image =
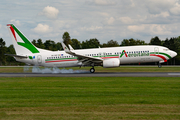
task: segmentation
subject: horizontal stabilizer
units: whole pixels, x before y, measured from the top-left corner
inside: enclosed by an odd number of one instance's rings
[[[25,58],[29,58],[26,56],[19,55],[11,54],[6,54],[5,55],[14,57]]]

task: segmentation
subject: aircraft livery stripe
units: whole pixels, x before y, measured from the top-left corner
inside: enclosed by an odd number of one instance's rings
[[[67,58],[55,59],[47,59],[44,61],[52,61],[61,60],[65,60],[76,59],[77,60],[76,56],[75,58]]]
[[[117,55],[110,55],[106,56],[102,57],[104,56],[92,56],[95,57],[99,57],[104,59],[111,58],[119,58],[119,56]],[[44,61],[51,61],[58,60],[62,60],[73,59],[77,59],[77,57],[73,58],[67,58],[53,59],[47,59]]]
[[[68,60],[56,60],[50,61],[46,61],[46,63],[59,62],[72,61],[77,61],[77,59],[70,59]]]
[[[159,52],[159,54],[167,56],[170,60],[171,58],[171,56],[165,53]],[[152,52],[149,54],[156,54],[156,52]]]
[[[30,43],[32,42],[28,42],[30,41],[18,30],[15,26],[11,24],[11,26],[21,38],[24,42],[24,43],[19,42],[16,40],[18,44],[19,45],[20,45],[26,48],[32,52],[33,53],[39,53],[39,51],[35,48],[37,47],[35,47]]]
[[[73,61],[77,61],[77,59],[71,58],[67,58],[65,59],[49,59],[45,60],[46,63],[59,62]],[[119,56],[114,56],[110,57],[101,57],[102,59],[115,58],[119,58]]]
[[[12,26],[10,24],[7,26],[10,26],[10,29],[17,43],[17,39],[15,33],[15,32]]]
[[[162,58],[164,61],[165,62],[167,62],[167,60],[164,56],[160,55],[150,54],[150,56],[154,56]]]
[[[114,58],[119,58],[119,56],[115,56],[111,57],[100,57],[103,59]]]
[[[30,41],[29,43],[29,41],[17,28],[13,25],[11,25],[16,32],[26,44],[31,44],[32,45]]]

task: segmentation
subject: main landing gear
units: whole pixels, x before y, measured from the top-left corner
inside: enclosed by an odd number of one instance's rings
[[[90,69],[90,72],[92,73],[96,72],[95,71],[94,67]]]

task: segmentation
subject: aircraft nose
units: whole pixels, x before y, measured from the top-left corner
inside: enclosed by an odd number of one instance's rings
[[[177,56],[177,53],[173,51],[171,51],[171,56],[173,57]]]

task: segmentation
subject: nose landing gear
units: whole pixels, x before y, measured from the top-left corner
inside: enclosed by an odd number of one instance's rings
[[[161,68],[162,67],[161,63],[158,63],[158,67]]]

